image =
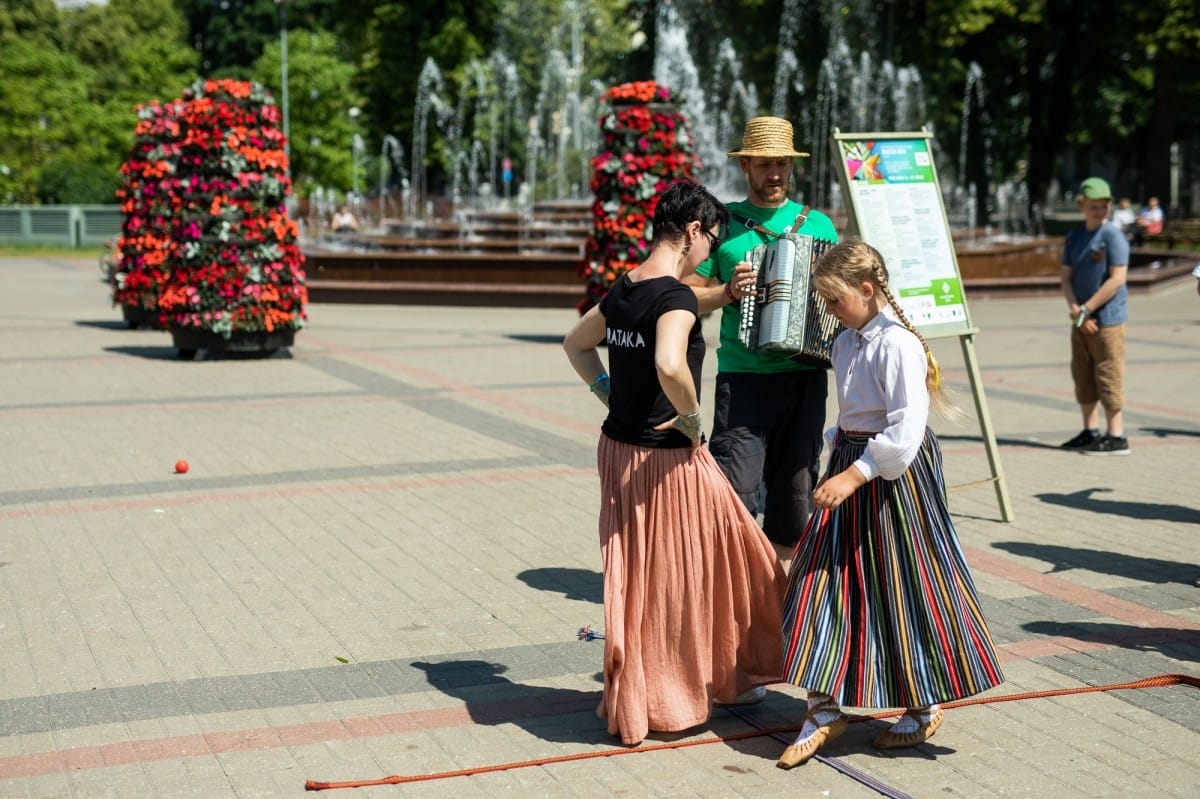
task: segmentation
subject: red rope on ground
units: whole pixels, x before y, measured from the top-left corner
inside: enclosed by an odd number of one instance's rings
[[[566,762],[683,748],[798,731],[799,727],[787,727],[758,729],[738,734],[660,744],[556,756],[418,775],[395,775],[377,779],[334,782],[307,781],[304,788],[309,791],[391,785],[475,775]],[[1182,674],[1164,674],[1153,677],[1124,683],[1038,691],[999,696],[971,698],[943,704],[948,708],[1086,693],[1168,686],[1182,684],[1200,688],[1200,677]],[[879,714],[858,716],[853,721],[865,721],[893,716],[896,712],[891,711]]]
[[[395,775],[373,780],[334,782],[319,782],[310,780],[306,782],[306,790],[312,791],[339,788],[349,788],[426,781],[494,772],[558,763],[631,754],[638,754],[669,749],[677,749],[726,741],[732,741],[761,736],[766,734],[789,731],[794,728],[777,728],[770,730],[755,730],[726,736],[651,745],[642,745],[620,749],[587,752],[469,768],[452,771],[418,775]]]
[[[946,703],[941,706],[947,709],[983,704],[988,704],[1076,694],[1156,687],[1162,687],[1179,684],[1184,684],[1200,688],[1200,677],[1182,674],[1165,674],[1149,678],[1123,683],[1073,688],[1053,689],[1007,695],[976,697]],[[901,714],[893,710],[883,713],[858,716],[850,721],[864,721],[885,718]]]

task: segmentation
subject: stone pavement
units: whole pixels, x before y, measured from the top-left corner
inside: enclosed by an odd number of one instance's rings
[[[125,329],[92,259],[0,258],[0,797],[300,797],[307,781],[345,781],[430,773],[618,750],[595,714],[603,643],[577,639],[580,627],[603,628],[594,447],[602,409],[572,373],[557,343],[575,316],[571,310],[315,305],[292,350],[269,358],[178,360],[167,333]],[[1055,449],[1080,426],[1068,379],[1066,312],[1056,298],[972,302],[977,350],[1015,518],[1002,522],[976,422],[935,425],[944,443],[951,504],[1009,680],[986,697],[1122,683],[1163,674],[1200,674],[1200,506],[1194,487],[1200,424],[1200,300],[1191,281],[1132,299],[1127,415],[1132,457],[1089,458]],[[829,758],[786,773],[773,765],[784,744],[768,736],[735,738],[755,728],[798,725],[803,694],[777,685],[763,704],[738,714],[719,709],[703,728],[647,742],[701,742],[692,746],[327,794],[380,797],[668,797],[927,796],[1185,797],[1200,791],[1200,688],[1178,685],[972,705],[950,710],[938,736],[916,749],[880,754],[867,744],[879,722],[857,724],[826,751]],[[972,408],[957,340],[934,342],[964,408]],[[703,401],[711,408],[711,353]],[[177,459],[190,461],[188,474],[173,474]]]

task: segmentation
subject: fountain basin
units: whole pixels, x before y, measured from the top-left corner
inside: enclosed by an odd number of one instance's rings
[[[527,307],[575,307],[584,297],[584,285],[578,274],[581,258],[578,254],[430,252],[306,252],[307,287],[310,300],[320,302]]]
[[[1050,275],[1057,278],[1061,262],[1063,238],[1042,237],[1019,239],[997,236],[990,236],[979,240],[971,238],[955,239],[954,246],[960,274],[967,286],[973,280],[1007,277],[1024,277]]]
[[[458,240],[450,237],[441,246],[412,250],[333,251],[305,248],[309,298],[321,302],[574,308],[586,295],[579,273],[583,240],[551,252],[530,252],[515,247],[470,251],[459,249]],[[1059,237],[974,237],[964,235],[955,237],[956,256],[968,298],[1057,295],[1061,292],[1060,263],[1063,240]],[[1131,292],[1148,292],[1187,278],[1200,258],[1200,253],[1135,247],[1131,252],[1128,285]]]
[[[1024,240],[1007,240],[1002,237],[992,237],[982,241],[965,238],[955,240],[956,258],[968,297],[1057,295],[1061,293],[1061,262],[1063,242],[1062,237],[1041,237]],[[1131,248],[1127,288],[1134,293],[1149,292],[1187,277],[1200,259],[1200,254],[1153,248]]]

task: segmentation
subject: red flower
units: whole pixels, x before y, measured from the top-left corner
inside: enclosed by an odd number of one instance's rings
[[[225,332],[301,327],[306,317],[303,256],[295,242],[298,232],[294,220],[288,219],[283,203],[289,191],[282,134],[275,128],[279,115],[261,85],[231,80],[211,80],[193,85],[182,101],[139,108],[133,149],[121,170],[123,184],[118,194],[125,219],[115,251],[113,298],[118,304],[160,309],[161,322]],[[246,163],[249,168],[233,171],[231,164]]]
[[[591,159],[593,174],[589,184],[595,198],[592,205],[593,233],[585,246],[585,258],[578,271],[586,282],[589,301],[580,306],[584,309],[604,295],[619,276],[645,258],[649,249],[647,234],[658,197],[675,179],[692,176],[696,160],[690,148],[684,144],[677,131],[687,128],[684,119],[675,109],[657,107],[672,102],[669,90],[651,81],[642,81],[611,87],[602,97],[614,107],[598,120],[603,136],[603,151]]]

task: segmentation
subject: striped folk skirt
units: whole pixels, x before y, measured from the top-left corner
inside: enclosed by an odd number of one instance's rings
[[[599,525],[604,587],[604,692],[598,714],[608,720],[608,731],[629,745],[641,742],[649,732],[678,732],[705,722],[710,716],[714,700],[730,701],[751,688],[778,682],[783,646],[779,635],[785,578],[771,545],[706,449],[653,449],[621,443],[601,435],[597,453],[602,496]]]
[[[784,681],[833,696],[841,705],[867,708],[919,707],[974,695],[1002,683],[1003,677],[946,501],[940,448],[933,432],[927,429],[921,452],[903,476],[893,481],[873,478],[835,509],[815,512],[796,548],[783,611]],[[868,438],[837,433],[827,474],[839,474],[863,454]]]

